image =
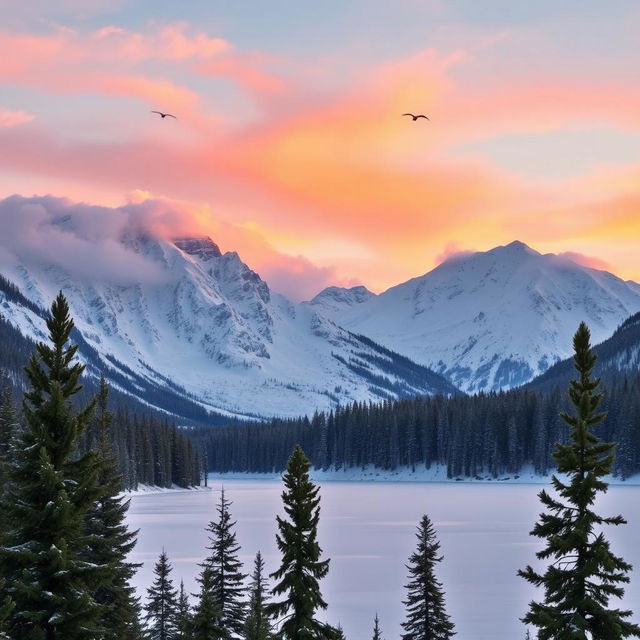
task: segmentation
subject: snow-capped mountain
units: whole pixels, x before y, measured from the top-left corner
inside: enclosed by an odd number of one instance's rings
[[[433,392],[453,393],[455,388],[438,375],[340,327],[306,305],[295,305],[281,295],[271,292],[267,284],[233,252],[224,253],[207,237],[186,237],[168,241],[128,228],[121,238],[120,261],[130,261],[141,273],[122,273],[115,280],[79,274],[61,262],[33,259],[29,264],[19,260],[4,263],[0,272],[33,304],[46,309],[59,290],[65,292],[77,327],[88,345],[97,352],[110,369],[122,362],[134,377],[176,390],[208,409],[237,416],[296,416],[342,403]],[[0,313],[27,336],[42,340],[44,336],[43,320],[33,310],[8,299],[0,291]],[[54,221],[66,233],[79,233],[72,218],[67,217]]]
[[[572,353],[572,337],[579,323],[584,320],[590,327],[594,343],[604,340],[630,315],[640,310],[640,285],[625,281],[607,272],[584,267],[566,258],[550,254],[543,255],[518,241],[491,250],[457,257],[443,263],[430,272],[358,303],[338,307],[321,303],[325,298],[324,291],[312,301],[313,308],[347,329],[362,334],[448,377],[455,385],[468,392],[503,389],[525,383]]]
[[[345,288],[334,286],[327,287],[317,295],[308,303],[311,307],[315,307],[321,312],[328,314],[335,314],[351,308],[375,297],[375,294],[362,285],[358,285],[350,288]]]

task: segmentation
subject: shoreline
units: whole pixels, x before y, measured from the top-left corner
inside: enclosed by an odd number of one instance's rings
[[[446,466],[434,466],[428,469],[418,469],[402,468],[393,471],[375,468],[371,466],[336,470],[310,470],[310,477],[315,482],[391,482],[410,483],[485,484],[489,485],[504,484],[523,484],[542,485],[549,484],[552,474],[542,476],[534,473],[531,468],[526,468],[517,473],[508,475],[504,474],[495,478],[488,476],[465,477],[459,476],[448,478]],[[221,480],[280,480],[284,472],[209,472],[207,482]],[[603,479],[611,486],[640,486],[640,473],[625,480],[614,476],[608,476]],[[567,478],[562,474],[556,474],[561,479]]]

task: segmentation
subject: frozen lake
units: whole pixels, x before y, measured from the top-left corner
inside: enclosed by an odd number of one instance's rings
[[[334,624],[341,623],[349,640],[369,640],[374,616],[378,611],[385,640],[400,638],[406,578],[405,563],[415,547],[415,526],[425,512],[435,524],[445,557],[437,571],[446,591],[446,603],[460,640],[523,640],[525,631],[519,619],[526,611],[529,600],[542,595],[516,576],[516,570],[534,562],[539,543],[528,535],[541,509],[537,496],[542,485],[452,483],[330,482],[323,483],[319,539],[325,557],[331,558],[330,573],[321,584],[324,597],[330,605],[325,618]],[[160,493],[133,496],[128,520],[131,527],[141,529],[132,560],[145,563],[137,575],[137,584],[142,591],[151,583],[153,564],[163,547],[171,559],[176,586],[182,578],[190,592],[196,592],[195,578],[207,544],[205,526],[215,515],[221,481],[211,480],[213,491]],[[250,573],[256,551],[261,550],[269,572],[277,568],[280,559],[275,543],[275,514],[281,512],[281,482],[272,480],[223,480],[233,515],[246,573]],[[606,529],[613,551],[637,567],[624,599],[628,608],[635,608],[634,622],[640,622],[640,545],[636,544],[640,533],[640,486],[612,486],[598,507],[604,515],[623,514],[630,524]]]

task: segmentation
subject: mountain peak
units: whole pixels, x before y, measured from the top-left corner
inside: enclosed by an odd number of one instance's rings
[[[324,289],[308,303],[314,306],[328,307],[335,311],[352,307],[367,301],[376,296],[363,285],[358,285],[350,288],[346,288],[335,286],[331,286]]]
[[[532,255],[542,255],[530,247],[526,244],[518,240],[515,240],[507,244],[499,246],[494,248],[489,251],[490,253],[497,252],[508,252],[513,254],[517,254],[524,253]]]
[[[221,252],[217,244],[214,243],[209,236],[194,236],[192,237],[182,237],[173,239],[173,244],[179,249],[187,254],[196,256],[204,261],[207,261],[213,258],[221,257]]]

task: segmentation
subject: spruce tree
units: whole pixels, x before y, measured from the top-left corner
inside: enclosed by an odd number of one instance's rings
[[[378,614],[376,613],[374,620],[374,623],[372,640],[383,640],[382,635],[382,633],[380,627]]]
[[[609,608],[609,598],[623,596],[622,584],[627,582],[631,566],[620,557],[614,555],[601,529],[603,525],[620,525],[626,523],[622,516],[606,517],[597,514],[592,508],[598,494],[606,492],[608,485],[602,478],[611,471],[615,445],[603,441],[592,432],[592,428],[603,420],[605,414],[597,411],[603,394],[596,392],[600,381],[591,377],[596,358],[591,350],[589,329],[582,322],[573,339],[574,363],[579,377],[570,383],[569,396],[575,409],[572,415],[564,413],[560,415],[570,428],[570,441],[566,444],[557,444],[553,455],[559,473],[568,475],[565,483],[555,475],[551,478],[555,497],[543,490],[538,496],[546,509],[530,534],[546,540],[546,547],[535,555],[541,560],[553,560],[544,573],[539,573],[529,566],[518,574],[533,584],[544,588],[545,596],[542,602],[532,601],[523,622],[536,626],[538,640],[615,640],[628,637],[640,637],[640,627],[626,620],[632,612]]]
[[[4,491],[8,481],[9,464],[11,459],[11,454],[14,438],[17,434],[18,428],[18,419],[13,400],[11,388],[7,377],[3,374],[0,378],[0,494]],[[0,525],[2,517],[0,513]],[[0,531],[4,530],[0,527]]]
[[[328,574],[329,560],[320,560],[321,550],[317,540],[317,529],[320,511],[319,489],[309,478],[310,462],[297,444],[288,462],[287,471],[283,477],[285,489],[281,496],[288,519],[277,517],[278,533],[276,538],[278,547],[283,556],[280,568],[270,575],[278,581],[271,591],[277,596],[284,596],[283,600],[270,604],[267,608],[270,615],[281,620],[278,636],[285,640],[322,640],[335,637],[335,629],[316,619],[316,611],[328,607],[320,592],[319,580]]]
[[[211,584],[212,594],[218,609],[219,617],[217,624],[229,638],[240,637],[244,628],[246,604],[244,598],[245,589],[243,584],[246,577],[241,571],[242,564],[238,558],[240,548],[237,542],[234,527],[236,523],[231,520],[230,507],[232,503],[226,499],[224,489],[222,489],[219,503],[217,507],[218,519],[210,522],[207,528],[210,544],[207,548],[211,553],[202,564],[210,569]]]
[[[177,592],[170,576],[172,568],[168,560],[167,554],[163,550],[154,568],[155,580],[151,587],[147,591],[147,602],[145,606],[146,616],[147,633],[150,640],[175,640],[176,633],[177,601]]]
[[[8,627],[8,619],[15,606],[10,596],[0,595],[0,640],[9,640],[9,636],[7,635]],[[0,578],[0,594],[4,593],[5,581]]]
[[[223,629],[219,623],[221,616],[221,611],[214,595],[212,568],[205,564],[198,579],[200,586],[200,591],[193,615],[192,624],[192,640],[229,640],[231,636],[228,629]]]
[[[266,608],[268,604],[267,582],[264,573],[264,563],[261,553],[258,552],[255,559],[254,568],[249,589],[250,597],[247,616],[244,629],[244,636],[245,640],[271,640],[273,636],[272,623],[270,618],[267,613]]]
[[[176,631],[175,640],[192,640],[192,614],[187,593],[185,590],[183,581],[181,581],[177,604],[176,627]]]
[[[98,634],[97,621],[101,610],[92,596],[101,579],[103,567],[86,561],[82,556],[87,542],[84,532],[86,514],[98,494],[94,453],[80,456],[76,452],[77,440],[84,430],[93,410],[93,402],[79,411],[73,407],[72,399],[81,389],[79,379],[85,367],[74,361],[77,346],[68,344],[73,325],[66,300],[61,292],[54,302],[47,323],[51,344],[39,343],[25,370],[31,387],[24,396],[23,409],[25,427],[14,450],[14,461],[10,468],[10,486],[3,498],[2,508],[9,526],[0,549],[0,576],[8,579],[7,591],[16,605],[9,619],[10,636],[35,640],[93,640]]]
[[[123,488],[122,477],[116,470],[116,462],[111,443],[111,434],[113,415],[108,409],[109,389],[105,379],[101,376],[92,426],[97,444],[97,469],[100,494],[88,513],[86,531],[88,542],[85,556],[87,560],[106,568],[105,576],[95,595],[95,599],[103,607],[100,620],[104,640],[136,640],[139,636],[139,625],[140,609],[131,580],[139,565],[128,562],[127,558],[136,543],[136,532],[130,532],[125,521],[130,502],[121,495]]]
[[[406,621],[401,624],[404,629],[403,640],[447,640],[455,635],[454,626],[445,610],[444,594],[441,583],[436,579],[435,566],[444,558],[439,554],[440,544],[436,537],[436,533],[428,516],[424,515],[418,527],[416,536],[418,540],[417,550],[409,557],[409,582],[406,586],[408,594],[405,603],[406,609]]]
[[[333,630],[332,637],[336,640],[346,640],[346,635],[345,637],[344,631],[340,623],[338,623],[337,627]]]

